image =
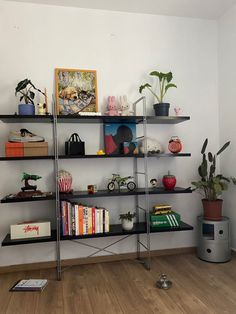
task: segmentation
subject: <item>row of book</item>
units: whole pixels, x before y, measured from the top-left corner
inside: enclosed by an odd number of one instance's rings
[[[109,232],[109,212],[107,209],[88,206],[77,203],[66,201],[61,201],[61,234],[64,236],[72,236],[87,235],[101,233],[105,233]]]

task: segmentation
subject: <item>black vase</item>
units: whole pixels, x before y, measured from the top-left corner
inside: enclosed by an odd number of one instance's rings
[[[158,116],[168,116],[169,114],[169,110],[170,104],[168,103],[157,103],[159,104],[154,104],[153,106],[155,111],[155,115]]]

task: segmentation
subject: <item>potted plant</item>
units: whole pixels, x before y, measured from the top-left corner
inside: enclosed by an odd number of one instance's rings
[[[222,214],[222,208],[223,200],[218,198],[228,187],[228,183],[232,182],[236,186],[236,179],[233,177],[226,177],[221,174],[216,174],[216,161],[218,156],[230,145],[229,141],[225,143],[217,153],[213,155],[211,152],[206,153],[206,148],[208,143],[208,139],[206,139],[203,144],[201,151],[202,157],[202,162],[198,168],[198,172],[201,178],[199,181],[191,182],[195,186],[194,190],[198,190],[205,197],[202,199],[204,214],[204,218],[210,220],[221,220]]]
[[[127,231],[132,230],[134,225],[133,218],[137,215],[134,213],[129,212],[131,211],[126,212],[128,213],[120,214],[120,218],[118,218],[122,220],[122,228]]]
[[[156,71],[153,71],[148,75],[156,77],[158,80],[159,89],[159,93],[155,92],[151,85],[148,83],[144,84],[139,87],[139,91],[141,94],[146,87],[153,95],[158,102],[158,103],[154,104],[153,106],[155,111],[155,115],[158,116],[168,116],[169,114],[169,110],[170,104],[168,103],[164,103],[164,97],[166,94],[169,88],[177,87],[175,84],[171,83],[173,77],[172,72],[164,73]]]
[[[32,90],[32,89],[37,91],[44,95],[46,97],[45,93],[43,93],[40,89],[36,88],[32,82],[28,79],[24,79],[18,83],[15,89],[15,95],[19,94],[17,93],[21,94],[20,99],[20,103],[23,99],[24,101],[25,102],[18,105],[19,113],[21,115],[33,115],[35,114],[35,110],[34,101],[35,94]]]

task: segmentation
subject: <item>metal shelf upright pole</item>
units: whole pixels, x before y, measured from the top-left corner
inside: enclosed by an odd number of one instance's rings
[[[61,280],[61,264],[60,243],[60,201],[58,183],[58,146],[57,125],[57,114],[56,103],[53,96],[53,105],[52,103],[53,111],[53,134],[54,152],[54,156],[55,156],[54,160],[54,164],[55,192],[56,196],[55,194],[56,218],[56,231],[57,235],[56,244],[56,254],[57,274],[57,280]]]
[[[146,97],[142,97],[139,99],[133,104],[134,108],[134,115],[136,115],[136,105],[141,101],[142,101],[143,107],[143,132],[144,156],[144,172],[138,172],[138,162],[137,158],[135,158],[134,163],[134,175],[135,181],[138,187],[138,174],[144,174],[145,178],[145,205],[143,209],[139,205],[139,200],[138,195],[135,196],[136,216],[136,220],[138,224],[139,222],[139,211],[140,209],[144,210],[145,214],[146,224],[146,245],[144,245],[141,241],[141,237],[138,233],[137,238],[137,258],[141,260],[141,245],[146,249],[147,253],[147,261],[145,265],[148,270],[150,270],[151,259],[150,250],[150,232],[149,209],[149,195],[148,182],[149,184],[148,175],[148,162],[147,139],[147,121],[146,102]]]

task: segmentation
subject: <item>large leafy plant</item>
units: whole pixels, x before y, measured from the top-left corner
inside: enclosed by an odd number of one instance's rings
[[[37,91],[44,95],[45,97],[45,93],[43,93],[40,89],[36,88],[32,82],[28,79],[23,79],[25,80],[20,81],[15,89],[15,94],[16,96],[19,92],[21,94],[20,99],[20,103],[24,98],[25,103],[27,104],[29,103],[34,104],[34,100],[35,94],[32,90],[32,89]]]
[[[144,89],[146,89],[147,88],[154,96],[157,99],[158,103],[163,103],[164,96],[165,96],[169,88],[177,88],[177,86],[171,82],[173,78],[172,72],[164,73],[156,71],[153,71],[148,75],[156,77],[158,79],[159,91],[155,92],[153,87],[148,83],[145,84],[140,86],[139,88],[139,92],[142,93]],[[158,86],[157,89],[158,91]]]
[[[216,161],[218,156],[230,145],[230,141],[226,142],[214,156],[211,152],[206,153],[206,148],[208,143],[208,139],[206,139],[203,144],[201,151],[202,157],[202,162],[198,168],[198,172],[202,180],[191,182],[195,186],[194,190],[198,190],[204,195],[205,199],[211,201],[215,201],[221,195],[223,191],[227,190],[229,182],[233,182],[236,186],[236,179],[232,177],[226,177],[221,174],[216,174]]]

